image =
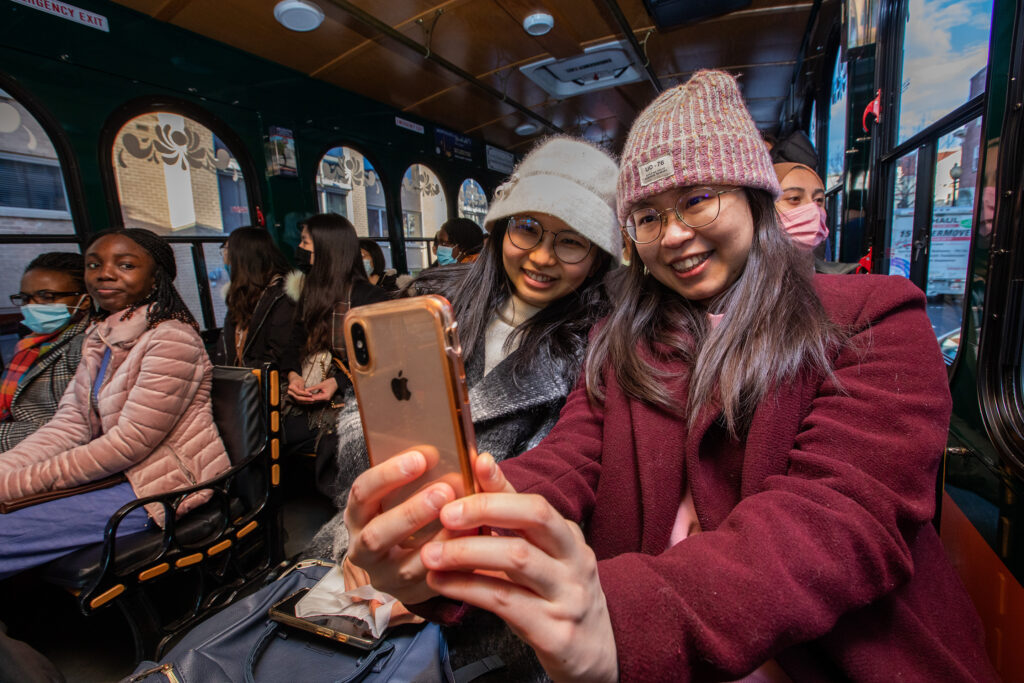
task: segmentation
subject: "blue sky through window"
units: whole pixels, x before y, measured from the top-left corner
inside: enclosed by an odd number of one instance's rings
[[[903,142],[984,90],[992,6],[992,0],[910,0],[904,42],[902,81],[898,141]]]

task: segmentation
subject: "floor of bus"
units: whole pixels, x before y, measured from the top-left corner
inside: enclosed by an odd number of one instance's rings
[[[131,634],[118,609],[104,609],[87,618],[81,614],[69,593],[54,586],[35,581],[29,573],[0,583],[0,618],[7,626],[10,636],[27,642],[51,660],[64,675],[68,683],[108,683],[118,681],[132,672],[135,665]],[[327,498],[313,491],[311,475],[309,479],[285,491],[283,523],[287,534],[285,546],[286,557],[293,557],[306,546],[314,534],[334,513],[334,507]]]

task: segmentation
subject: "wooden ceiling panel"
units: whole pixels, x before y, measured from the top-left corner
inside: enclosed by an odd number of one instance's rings
[[[457,77],[409,49],[383,37],[380,42],[354,53],[349,57],[318,74],[319,78],[339,86],[401,109],[461,82]]]
[[[570,132],[579,132],[618,151],[635,116],[656,94],[648,80],[560,100],[552,96],[521,74],[518,67],[551,56],[564,59],[581,53],[584,47],[622,38],[622,30],[601,0],[315,0],[327,17],[321,27],[309,33],[295,33],[282,28],[273,17],[274,0],[114,0],[133,9],[295,69],[460,132],[469,132],[499,146],[522,152],[541,134],[526,139],[513,133],[516,126],[531,119],[511,105],[476,88],[458,76],[356,18],[341,5],[348,2],[417,43],[429,46],[433,53]],[[664,88],[686,81],[697,69],[719,67],[738,74],[754,118],[763,126],[775,125],[784,100],[813,0],[753,0],[750,7],[725,16],[663,32],[655,30],[642,0],[617,0],[620,8],[638,42],[647,38],[646,52]],[[521,27],[522,18],[536,10],[547,10],[555,19],[555,29],[545,37],[529,37]]]
[[[172,0],[115,0],[116,3],[130,8],[134,10],[148,15],[153,16]]]
[[[582,43],[586,44],[621,35],[621,31],[615,22],[610,19],[610,15],[606,15],[603,3],[599,0],[591,2],[579,2],[579,0],[544,0],[544,4],[549,8],[557,24],[560,19],[570,25]]]
[[[433,30],[430,45],[432,51],[470,73],[477,76],[492,72],[510,63],[533,61],[548,56],[545,48],[525,32],[512,16],[492,2],[468,2],[439,16]],[[419,43],[426,43],[426,36],[417,25],[402,28],[403,33]],[[466,36],[488,36],[487,40],[466,40]]]
[[[347,16],[340,16],[335,12],[327,12],[323,24],[315,30],[307,33],[297,33],[284,28],[274,19],[273,10],[276,0],[219,0],[215,2],[201,2],[194,0],[180,10],[172,21],[176,25],[306,73],[311,74],[342,51],[363,41],[362,36],[341,23]]]
[[[447,128],[462,133],[470,132],[483,121],[489,121],[519,114],[511,106],[501,103],[474,87],[464,84],[447,90],[440,96],[428,100],[406,110],[410,112],[436,122]]]

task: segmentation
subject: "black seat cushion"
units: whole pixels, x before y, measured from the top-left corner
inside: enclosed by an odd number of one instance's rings
[[[96,543],[73,552],[49,563],[42,568],[42,577],[47,581],[67,588],[80,589],[88,585],[96,576],[100,570],[103,543]],[[129,570],[142,570],[153,564],[160,555],[164,544],[164,530],[154,528],[116,538],[116,568],[118,572]],[[215,539],[223,530],[225,521],[219,502],[212,501],[197,508],[178,520],[175,526],[174,536],[179,545],[186,547],[197,545],[201,546]],[[235,519],[244,512],[242,503],[234,499],[231,503],[231,518]]]

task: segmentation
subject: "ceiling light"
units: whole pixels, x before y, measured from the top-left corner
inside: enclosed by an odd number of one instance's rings
[[[527,16],[523,21],[523,27],[526,32],[533,36],[541,36],[547,34],[554,27],[554,19],[550,14],[543,12],[539,12]]]
[[[531,122],[527,122],[520,125],[515,128],[515,133],[520,136],[527,136],[535,134],[539,130],[539,126],[535,123]]]
[[[286,28],[293,31],[302,32],[312,31],[321,25],[324,18],[324,13],[318,6],[306,0],[282,0],[274,6],[274,15],[276,20]]]

